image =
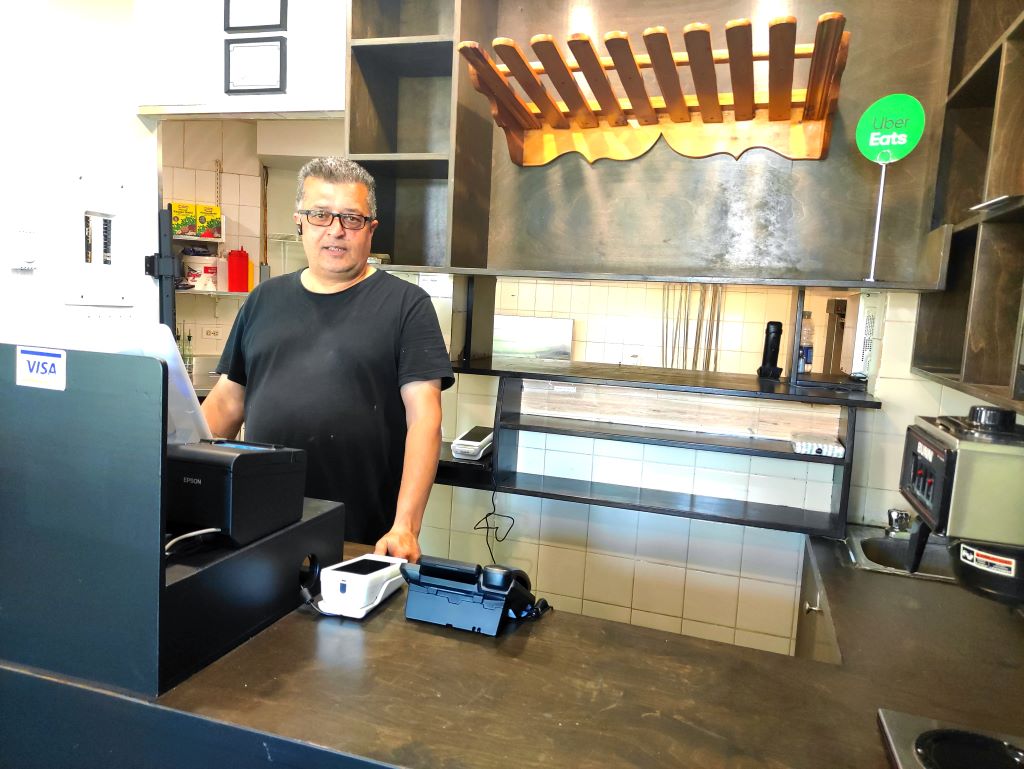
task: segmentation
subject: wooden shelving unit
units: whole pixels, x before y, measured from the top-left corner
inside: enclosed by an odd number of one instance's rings
[[[951,84],[946,104],[933,225],[954,225],[945,291],[921,296],[912,362],[915,372],[975,396],[1024,413],[1024,357],[1021,350],[1024,305],[1024,147],[1019,139],[1024,127],[1024,3],[1019,0],[995,0],[983,14],[971,3],[961,5],[954,54],[953,77],[964,71],[963,77]],[[1001,32],[990,27],[995,18],[1014,19]],[[981,51],[979,58],[971,65],[967,55]]]
[[[655,25],[642,33],[647,54],[635,53],[625,32],[611,31],[603,37],[608,56],[601,56],[586,34],[573,34],[567,42],[573,58],[566,58],[551,34],[534,35],[529,44],[539,60],[530,62],[515,40],[498,36],[491,45],[504,64],[496,65],[477,41],[464,40],[457,48],[466,60],[475,86],[488,100],[496,124],[504,130],[512,162],[527,166],[543,165],[569,151],[580,152],[591,162],[601,158],[632,159],[645,153],[661,136],[681,156],[700,157],[723,153],[737,157],[754,147],[770,149],[789,159],[819,159],[827,153],[830,134],[830,114],[834,111],[851,40],[841,12],[820,15],[813,44],[796,45],[796,18],[782,17],[770,21],[768,51],[754,51],[750,19],[737,19],[726,24],[727,50],[712,50],[710,26],[695,22],[683,28],[685,51],[674,51],[667,28]],[[794,88],[794,60],[811,59],[805,88]],[[716,66],[728,66],[733,91],[719,93]],[[768,83],[755,85],[754,62],[768,62]],[[689,69],[693,94],[680,80],[679,69]],[[591,92],[582,91],[574,74],[581,72]],[[617,93],[608,74],[613,73],[625,98]],[[644,79],[644,70],[653,70],[654,83]]]
[[[350,13],[349,70],[345,128],[347,156],[364,166],[376,178],[379,227],[374,236],[374,251],[391,255],[394,265],[445,268],[455,266],[474,267],[485,266],[490,182],[489,166],[478,161],[491,155],[491,129],[482,120],[473,119],[481,110],[469,104],[471,88],[467,76],[455,67],[455,35],[494,33],[496,6],[459,0],[353,0]]]

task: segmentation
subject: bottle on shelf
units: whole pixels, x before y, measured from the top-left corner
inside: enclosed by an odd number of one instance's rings
[[[800,342],[798,356],[798,373],[807,373],[811,371],[813,362],[814,328],[811,311],[803,311],[800,338]]]

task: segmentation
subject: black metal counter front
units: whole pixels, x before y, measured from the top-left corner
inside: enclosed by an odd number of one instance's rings
[[[813,547],[833,612],[844,663],[833,665],[709,642],[557,611],[495,639],[404,620],[402,593],[364,621],[321,618],[301,608],[152,703],[0,665],[0,756],[31,744],[31,759],[16,766],[230,766],[577,767],[884,768],[888,766],[876,721],[877,708],[887,708],[994,731],[1019,732],[1019,693],[1024,683],[1024,618],[955,586],[858,571],[843,566],[832,543],[819,542]]]

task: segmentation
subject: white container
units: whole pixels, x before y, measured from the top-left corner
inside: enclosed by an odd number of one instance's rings
[[[218,259],[214,256],[196,256],[182,255],[184,277],[189,284],[193,285],[196,290],[203,291],[218,291]]]

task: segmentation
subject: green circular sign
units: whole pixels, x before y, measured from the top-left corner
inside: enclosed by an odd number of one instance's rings
[[[876,101],[865,111],[858,122],[856,130],[856,143],[861,153],[872,162],[887,164],[903,159],[917,146],[924,132],[925,122],[924,108],[916,98],[907,94],[891,94]]]

